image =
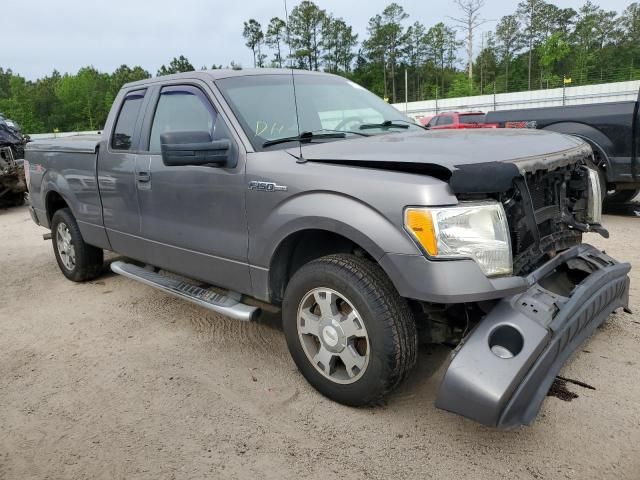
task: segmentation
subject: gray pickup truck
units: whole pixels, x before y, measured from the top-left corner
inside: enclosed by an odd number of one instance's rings
[[[26,155],[32,218],[51,232],[54,253],[62,273],[73,282],[91,280],[102,272],[104,249],[123,255],[109,266],[115,272],[239,320],[253,320],[265,303],[281,307],[283,329],[293,360],[309,383],[328,398],[352,406],[375,404],[407,377],[416,362],[419,341],[458,345],[442,381],[436,405],[494,427],[508,427],[532,422],[553,380],[566,359],[615,309],[628,307],[629,267],[581,241],[587,231],[608,235],[600,223],[602,193],[589,145],[572,136],[533,130],[426,131],[359,85],[332,75],[299,71],[263,70],[192,72],[125,84],[116,99],[101,137],[82,136],[28,144]]]

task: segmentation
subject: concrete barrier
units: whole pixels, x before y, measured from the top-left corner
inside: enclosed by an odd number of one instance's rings
[[[640,80],[632,81],[590,85],[582,86],[485,95],[431,100],[393,104],[397,109],[416,119],[428,115],[432,115],[448,111],[459,111],[480,110],[484,112],[499,110],[521,109],[543,107],[625,101],[637,99],[640,86]]]

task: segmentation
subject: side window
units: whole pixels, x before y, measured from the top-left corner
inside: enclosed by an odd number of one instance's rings
[[[428,127],[432,127],[436,126],[437,122],[439,117],[437,116],[436,116],[431,119],[430,120],[427,125]]]
[[[145,96],[146,90],[141,90],[128,93],[125,97],[116,122],[111,140],[111,148],[115,150],[131,150],[135,126]]]
[[[438,126],[443,125],[448,125],[453,123],[453,119],[452,117],[447,115],[447,116],[441,116],[438,122]]]
[[[154,153],[160,153],[160,135],[166,132],[187,131],[205,131],[210,133],[213,139],[215,132],[217,113],[202,91],[195,87],[189,86],[170,86],[162,88],[156,108],[151,130],[149,145],[149,152]]]

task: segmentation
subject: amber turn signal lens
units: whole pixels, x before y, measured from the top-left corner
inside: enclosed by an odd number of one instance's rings
[[[438,249],[435,229],[431,212],[421,209],[407,209],[405,215],[405,225],[415,237],[428,254],[435,256],[438,254]]]

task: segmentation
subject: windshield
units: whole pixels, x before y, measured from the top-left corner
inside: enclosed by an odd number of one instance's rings
[[[463,124],[482,123],[483,123],[485,118],[485,114],[463,114],[459,115],[459,123]]]
[[[295,99],[292,75],[270,74],[252,76],[234,77],[217,80],[216,84],[231,107],[256,150],[279,148],[275,145],[269,145],[270,141],[287,137],[294,137],[303,132],[345,132],[357,135],[408,131],[409,128],[421,128],[393,107],[362,87],[341,77],[327,75],[295,74]],[[278,143],[280,149],[291,147],[290,142]],[[404,128],[392,128],[395,121]],[[299,131],[296,115],[296,100],[299,119]]]

